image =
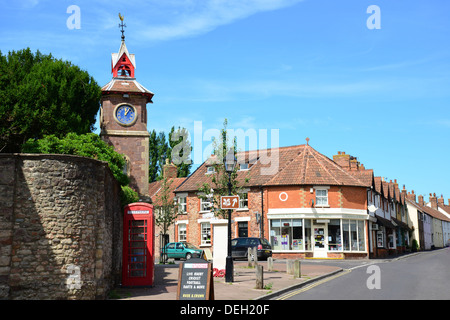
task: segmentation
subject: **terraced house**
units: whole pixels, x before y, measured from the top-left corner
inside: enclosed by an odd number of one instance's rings
[[[450,206],[444,204],[443,198],[430,197],[430,202],[425,203],[421,195],[417,203],[414,193],[406,192],[405,185],[401,191],[396,180],[387,182],[383,177],[375,176],[373,169],[366,169],[356,158],[344,152],[339,152],[331,159],[318,152],[308,144],[264,150],[247,151],[238,154],[239,163],[238,182],[243,188],[240,197],[240,208],[232,212],[232,238],[248,236],[266,238],[272,245],[274,258],[338,258],[347,259],[388,257],[412,250],[413,240],[417,241],[420,251],[450,245]],[[214,252],[214,227],[227,222],[215,216],[210,204],[199,196],[199,190],[205,183],[209,183],[214,172],[211,159],[207,159],[189,178],[179,179],[173,177],[176,187],[173,193],[179,206],[179,213],[174,226],[170,232],[170,241],[185,241]],[[278,161],[275,171],[270,169],[271,164],[261,159],[265,154]]]

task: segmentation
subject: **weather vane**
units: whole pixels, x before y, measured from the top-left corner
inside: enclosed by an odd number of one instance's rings
[[[124,18],[119,12],[119,17],[121,21],[120,25],[119,23],[119,28],[121,28],[122,35],[121,38],[123,42],[125,40],[124,31],[124,27],[126,27],[126,24],[123,23]]]

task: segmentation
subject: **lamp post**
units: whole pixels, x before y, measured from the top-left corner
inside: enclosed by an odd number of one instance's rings
[[[225,278],[225,282],[233,282],[233,272],[234,274],[233,265],[231,245],[231,217],[232,209],[228,209],[228,236],[227,255],[226,259]],[[231,196],[232,189],[231,176],[235,168],[237,160],[234,155],[234,150],[235,149],[231,148],[224,159],[225,170],[228,174],[228,195]]]

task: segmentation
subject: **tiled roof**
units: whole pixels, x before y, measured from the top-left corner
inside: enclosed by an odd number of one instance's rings
[[[113,93],[137,93],[145,95],[148,97],[150,103],[152,102],[151,100],[154,94],[143,86],[138,82],[137,82],[135,78],[121,77],[116,77],[118,78],[113,78],[110,82],[102,87],[102,94]]]
[[[160,205],[161,204],[159,200],[160,200],[158,196],[160,194],[163,181],[164,180],[159,180],[157,181],[151,182],[149,185],[149,195],[152,201],[152,204],[156,205]],[[169,201],[173,201],[173,199],[175,195],[173,192],[180,184],[184,182],[187,178],[172,178],[167,180],[169,184],[170,184],[169,189],[171,192],[170,196],[168,200]]]
[[[421,211],[430,215],[431,216],[440,220],[446,221],[450,222],[450,218],[449,218],[439,211],[425,205],[422,205],[409,199],[406,200],[406,201],[411,204]]]
[[[237,154],[238,162],[244,162],[239,159],[245,159],[245,162],[252,164],[248,170],[238,171],[238,175],[237,180],[242,186],[245,179],[250,179],[244,186],[268,186],[291,185],[336,185],[359,186],[365,187],[370,186],[373,174],[371,170],[365,173],[357,174],[353,174],[339,166],[333,161],[308,145],[298,145],[295,146],[276,148],[264,150],[242,152]],[[206,169],[208,161],[205,161],[180,187],[176,188],[176,192],[197,190],[206,182],[210,182]],[[278,160],[278,166],[274,164],[274,160]],[[272,160],[270,164],[268,160]]]

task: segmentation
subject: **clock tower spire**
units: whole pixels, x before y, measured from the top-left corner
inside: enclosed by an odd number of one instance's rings
[[[152,99],[154,94],[143,86],[136,80],[135,75],[136,63],[134,54],[130,54],[125,44],[124,27],[127,27],[123,22],[124,18],[119,12],[119,17],[122,22],[118,25],[122,32],[121,43],[118,53],[112,53],[111,58],[111,72],[113,76],[111,81],[102,87],[102,93],[100,119],[101,135],[102,139],[114,147],[117,152],[123,154],[127,162],[125,170],[130,179],[130,186],[139,193],[140,197],[148,197],[149,142],[149,134],[147,128],[147,103],[153,103]]]

